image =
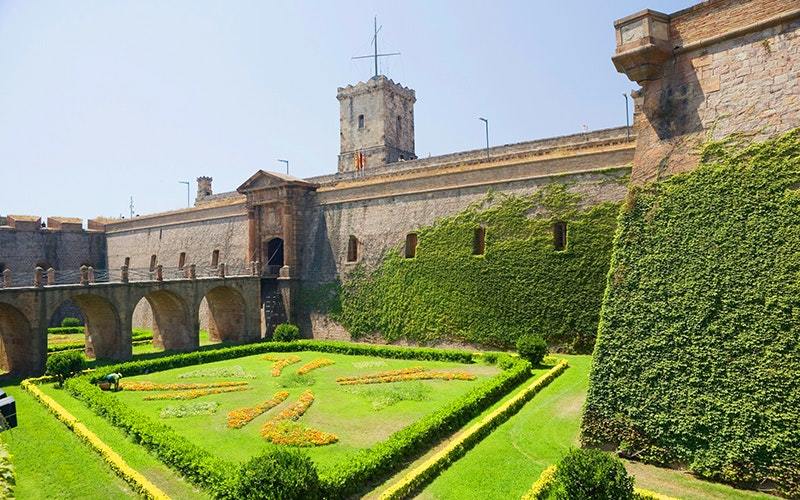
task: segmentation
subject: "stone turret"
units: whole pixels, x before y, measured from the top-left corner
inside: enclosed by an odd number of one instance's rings
[[[213,178],[206,176],[201,176],[197,178],[197,189],[196,204],[201,202],[207,197],[213,194],[212,188],[212,184]]]

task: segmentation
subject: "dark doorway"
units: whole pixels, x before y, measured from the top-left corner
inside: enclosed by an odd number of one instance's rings
[[[268,274],[278,274],[279,270],[284,264],[284,241],[280,238],[273,238],[266,243],[265,253],[267,270]]]

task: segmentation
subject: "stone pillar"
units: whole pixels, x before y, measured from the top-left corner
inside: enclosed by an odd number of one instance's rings
[[[188,267],[188,278],[191,280],[196,280],[197,275],[196,274],[196,265],[191,263]]]
[[[156,277],[156,281],[160,281],[159,282],[163,281],[163,267],[160,263],[156,267],[155,271]]]
[[[87,270],[87,275],[89,284],[90,283],[95,283],[95,277],[94,270],[92,266],[89,266]]]
[[[226,267],[225,263],[220,263],[218,267],[218,276],[221,278],[225,278],[226,269],[224,268]]]
[[[43,275],[44,271],[42,267],[37,266],[35,269],[34,275],[34,279],[33,283],[35,287],[42,287],[43,285]]]
[[[255,260],[257,257],[258,250],[259,244],[258,246],[256,207],[250,207],[247,212],[248,218],[248,260]]]
[[[251,264],[251,275],[254,276],[259,276],[260,272],[260,262],[258,261],[252,261]]]
[[[128,283],[129,281],[129,270],[128,266],[124,265],[122,266],[121,267],[121,282],[124,283]]]
[[[51,286],[56,284],[55,279],[55,272],[54,268],[50,267],[47,271],[47,286]]]
[[[2,273],[2,284],[4,288],[8,288],[12,287],[13,284],[12,273],[11,269],[5,269]]]
[[[87,266],[83,265],[80,268],[80,284],[82,285],[86,285],[89,283],[88,268]]]

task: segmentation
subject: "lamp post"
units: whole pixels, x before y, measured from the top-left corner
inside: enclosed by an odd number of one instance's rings
[[[489,158],[489,136],[488,121],[486,118],[480,117],[479,116],[479,120],[483,121],[485,125],[486,145],[486,154],[488,160]]]
[[[187,188],[187,207],[190,207],[190,182],[188,181],[179,181],[180,184],[185,184]]]
[[[286,167],[286,173],[288,176],[289,172],[289,160],[278,159],[277,161],[283,163],[285,163]]]

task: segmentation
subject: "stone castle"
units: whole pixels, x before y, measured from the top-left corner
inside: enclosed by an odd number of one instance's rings
[[[305,309],[299,299],[304,288],[343,279],[356,265],[376,266],[389,249],[401,249],[409,257],[415,256],[417,229],[463,209],[491,192],[529,195],[554,182],[582,195],[584,205],[625,199],[628,175],[634,184],[655,181],[692,168],[697,164],[696,148],[702,141],[736,132],[762,138],[800,126],[800,12],[796,0],[711,0],[669,15],[648,9],[615,22],[617,49],[612,63],[642,88],[636,92],[633,130],[622,127],[422,158],[416,157],[414,143],[414,91],[381,75],[337,90],[340,107],[340,149],[337,173],[304,179],[259,169],[234,192],[213,193],[212,177],[199,177],[195,207],[125,219],[91,219],[84,230],[81,220],[51,217],[43,225],[39,217],[9,215],[0,219],[0,271],[9,270],[6,286],[30,285],[35,268],[76,271],[82,265],[114,271],[123,267],[151,272],[157,268],[181,270],[192,264],[202,269],[248,269],[254,261],[261,277],[262,335],[268,335],[277,323],[289,321],[301,324],[308,337],[350,339],[347,331],[324,315]],[[132,325],[147,327],[154,321],[151,305],[142,299],[132,316]],[[208,325],[208,304],[200,305],[200,326]]]

